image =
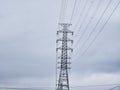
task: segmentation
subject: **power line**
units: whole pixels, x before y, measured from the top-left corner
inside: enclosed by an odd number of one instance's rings
[[[72,21],[75,10],[76,6],[77,0],[75,0],[74,3],[74,4],[71,17],[70,20],[70,24],[71,22]]]
[[[66,16],[66,14],[68,6],[68,0],[66,0],[65,10],[64,14],[65,12],[64,16],[65,14],[64,19],[65,20]],[[64,21],[64,22],[65,22],[65,21]]]
[[[59,23],[65,20],[66,11],[68,2],[68,0],[62,0],[61,2],[61,6],[59,19]]]
[[[81,30],[81,27],[85,20],[88,15],[89,12],[92,7],[92,5],[94,2],[94,0],[91,0],[90,4],[88,8],[86,6],[88,2],[88,0],[86,0],[85,4],[84,5],[82,10],[83,10],[83,14],[85,12],[84,19],[83,19],[81,24],[77,32]],[[85,10],[84,9],[87,8],[87,9],[86,13]],[[82,18],[80,17],[79,17],[78,21],[79,20]],[[81,13],[80,15],[81,17],[82,13],[82,11]],[[70,56],[72,57],[72,53]],[[80,21],[76,22],[79,23],[79,22]],[[75,38],[75,37],[76,36],[72,37]],[[77,25],[77,24],[76,23],[76,25]],[[74,47],[73,46],[73,48],[74,48]]]
[[[96,0],[92,0],[90,3],[90,5],[87,10],[83,18],[79,28],[77,32],[76,30],[76,34],[75,37],[76,37],[78,32],[80,32],[83,25],[91,9],[93,4],[95,1]]]
[[[74,15],[76,15],[80,15],[76,13],[80,11],[81,11],[80,8],[82,3],[80,2],[83,0],[77,0],[76,3],[76,7],[75,8],[73,17],[74,17],[75,16],[76,19],[77,16],[76,16]],[[72,17],[72,21],[71,19],[72,25],[75,23],[73,22],[72,23],[73,20],[73,18]]]
[[[61,0],[61,5],[59,18],[59,22],[61,22],[63,14],[64,1],[65,0]]]
[[[81,17],[84,13],[88,3],[88,0],[86,0],[84,5],[81,11],[76,24],[75,23],[75,27],[73,28],[75,31],[77,26],[81,20]]]
[[[99,8],[101,4],[101,0],[99,0],[97,6],[92,14],[90,19],[85,28],[83,31],[83,32],[78,40],[74,46],[75,47],[76,47],[84,35],[88,29],[88,28],[90,25],[92,21],[95,17],[95,15],[96,15]]]
[[[104,28],[112,16],[113,14],[120,4],[120,0],[114,8],[110,15],[106,21],[103,26],[96,35],[92,41],[85,50],[81,55],[84,55],[88,50],[97,38],[104,29]]]
[[[104,28],[110,19],[117,8],[120,4],[120,0],[117,5],[115,7],[112,12],[103,26],[100,30],[96,35],[94,39],[93,40],[86,49],[83,53],[82,55],[84,55],[94,42],[100,34],[104,29]]]
[[[90,38],[93,33],[96,29],[98,25],[103,17],[105,13],[109,7],[112,0],[109,0],[109,1],[106,7],[100,17],[95,26],[92,30],[87,38],[78,51],[76,55],[79,53],[82,48],[83,47],[84,47],[87,42]]]

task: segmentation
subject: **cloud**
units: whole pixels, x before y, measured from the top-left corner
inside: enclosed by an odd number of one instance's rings
[[[81,76],[78,74],[72,74],[70,78],[70,84],[72,89],[75,90],[81,89],[85,90],[89,90],[87,89],[92,90],[97,90],[95,89],[99,90],[104,89],[109,89],[116,86],[117,84],[119,84],[120,77],[119,79],[119,77],[120,73],[115,74],[111,73],[113,74],[103,73],[96,73],[92,74]],[[99,86],[99,85],[103,85],[104,86]],[[116,85],[112,85],[115,84],[116,84]]]
[[[56,54],[55,50],[56,46],[55,47],[56,41],[56,34],[60,5],[60,0],[56,1],[57,0],[17,0],[19,1],[13,0],[3,0],[5,1],[0,0],[0,85],[7,86],[19,86],[19,87],[23,86],[27,87],[34,86],[38,87],[39,85],[44,86],[54,86],[55,84],[55,67],[56,63],[55,58]],[[118,8],[108,24],[106,26],[104,32],[100,35],[92,46],[86,54],[76,61],[72,61],[72,80],[70,81],[74,81],[78,83],[72,83],[75,85],[82,85],[94,83],[99,82],[98,84],[102,84],[111,82],[109,83],[116,82],[116,78],[119,78],[120,68],[120,42],[119,44],[120,36],[120,30],[119,32],[120,24],[120,20],[118,20],[119,16],[119,10]],[[77,58],[86,47],[86,45],[81,52],[74,58]],[[77,15],[79,15],[79,12],[75,17],[74,22],[77,18]],[[92,39],[95,36],[93,35]],[[93,24],[90,25],[94,25],[94,22]],[[84,37],[83,42],[85,39]],[[73,4],[72,1],[71,4]],[[91,28],[88,29],[91,30]]]

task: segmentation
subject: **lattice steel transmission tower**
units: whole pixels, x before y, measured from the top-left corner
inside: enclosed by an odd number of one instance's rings
[[[57,75],[56,86],[56,90],[69,90],[69,84],[68,69],[69,71],[70,67],[71,62],[70,64],[71,55],[69,55],[73,52],[73,48],[72,50],[71,46],[73,42],[73,40],[69,39],[73,36],[73,32],[68,29],[69,28],[71,24],[65,23],[60,23],[60,25],[62,28],[61,30],[57,31],[57,35],[60,37],[56,40],[57,46],[58,46],[56,50],[57,52]]]

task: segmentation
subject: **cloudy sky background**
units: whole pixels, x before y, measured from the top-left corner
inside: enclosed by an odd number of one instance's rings
[[[21,87],[55,87],[55,74],[56,54],[55,50],[56,46],[56,33],[59,20],[60,9],[61,5],[61,0],[0,0],[0,86]],[[106,84],[120,84],[120,27],[120,6],[119,6],[107,24],[103,31],[94,43],[89,49],[85,55],[81,56],[81,54],[87,46],[83,47],[80,53],[75,54],[79,48],[80,44],[87,38],[87,33],[75,49],[74,54],[76,55],[72,61],[72,69],[70,72],[70,83],[71,87],[74,86],[78,86]],[[101,8],[94,18],[93,23],[92,21],[91,27],[94,27],[95,24],[106,4],[110,0],[102,0]],[[106,19],[111,11],[115,6],[119,0],[114,0],[108,10],[108,11],[103,18],[97,30],[103,25]],[[74,0],[70,0],[66,15],[66,21],[69,20],[71,13],[72,9],[69,7],[73,5]],[[72,30],[76,32],[77,31],[73,30],[79,15],[79,10],[77,9],[73,17],[72,26]],[[98,0],[94,0],[94,4],[92,10],[96,7]],[[86,0],[81,1],[80,8],[82,8]],[[99,87],[99,88],[106,89],[113,87],[114,86],[103,87]],[[87,44],[88,46],[90,41],[94,38],[96,31],[93,36],[88,42]],[[84,28],[88,20],[90,16],[87,18],[85,24],[82,28]],[[78,87],[86,90],[91,88]],[[76,42],[79,37],[79,34],[75,40]],[[99,90],[97,86],[93,89]],[[89,28],[88,33],[93,29]],[[90,2],[86,5],[89,6]],[[77,90],[78,88],[74,89]],[[87,1],[93,1],[89,0]]]

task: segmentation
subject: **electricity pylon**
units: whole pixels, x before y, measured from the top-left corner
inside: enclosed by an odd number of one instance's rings
[[[57,58],[57,73],[58,71],[57,75],[56,90],[69,90],[69,80],[68,73],[68,69],[70,69],[70,65],[68,64],[72,64],[70,62],[71,56],[70,58],[70,53],[74,51],[73,50],[70,46],[73,42],[74,41],[69,38],[73,35],[73,32],[68,29],[68,27],[72,24],[64,23],[60,23],[60,25],[62,28],[61,30],[57,31],[57,35],[60,36],[56,41],[57,44],[59,45],[56,50],[58,55]]]

